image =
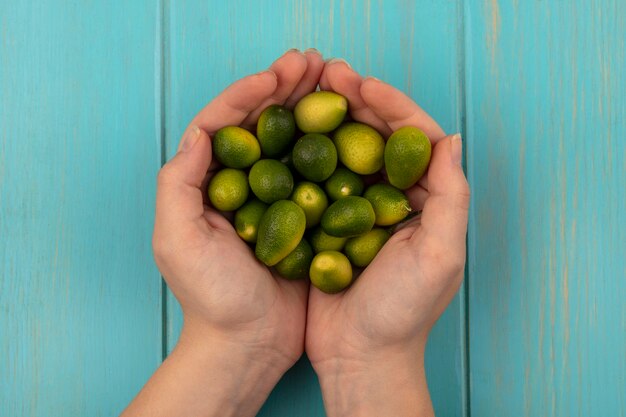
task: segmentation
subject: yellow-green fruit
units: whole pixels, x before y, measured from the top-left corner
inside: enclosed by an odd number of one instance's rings
[[[341,251],[344,247],[348,239],[349,238],[343,237],[337,237],[329,235],[323,231],[322,227],[315,227],[311,232],[308,239],[315,253],[319,253],[323,251]]]
[[[387,184],[376,184],[368,187],[363,196],[370,202],[374,210],[376,217],[375,224],[381,226],[391,226],[403,220],[411,212],[411,208],[408,199],[404,193],[396,188]]]
[[[298,245],[290,254],[278,263],[275,266],[276,271],[283,277],[287,279],[303,279],[308,277],[310,267],[314,254],[312,249],[308,242],[303,238]]]
[[[262,112],[257,123],[257,137],[264,155],[271,157],[277,156],[283,153],[288,147],[295,133],[295,122],[293,114],[290,110],[283,106],[279,105],[271,105]]]
[[[292,151],[292,158],[293,164],[297,171],[305,178],[311,181],[318,182],[326,180],[335,170],[337,163],[337,152],[331,139],[322,134],[314,134],[306,134],[297,141]]]
[[[336,201],[327,208],[322,217],[321,221],[321,225],[324,231],[331,236],[342,237],[352,237],[362,234],[371,230],[375,222],[375,213],[369,201],[362,197],[354,196],[349,196]]]
[[[361,177],[353,172],[345,168],[337,168],[333,174],[325,181],[325,189],[328,196],[331,200],[337,200],[341,198],[353,195],[354,196],[359,196],[363,193],[364,187],[364,183]]]
[[[240,169],[250,167],[260,158],[261,150],[259,143],[252,133],[240,127],[234,126],[228,126],[217,131],[212,141],[213,151],[218,161],[227,167]]]
[[[256,257],[267,266],[274,266],[292,252],[296,247],[304,235],[306,221],[305,214],[299,206],[291,201],[287,200],[281,200],[272,204],[266,211],[262,217],[260,222],[255,250]]]
[[[349,239],[345,245],[344,252],[353,265],[359,267],[365,267],[371,263],[371,262],[390,237],[390,235],[386,230],[379,228],[373,228],[372,230],[362,235],[355,237]]]
[[[232,211],[237,209],[244,204],[248,197],[249,191],[247,178],[245,172],[237,169],[225,168],[216,173],[209,182],[208,189],[208,196],[211,203],[214,208],[220,211]]]
[[[358,174],[365,175],[372,174],[380,170],[383,166],[383,159],[385,144],[383,137],[377,131],[371,127],[362,123],[351,122],[342,124],[334,133],[333,138],[338,154],[339,160],[350,170]]]
[[[254,194],[263,202],[270,204],[276,201],[288,198],[293,189],[293,177],[288,167],[276,160],[268,159],[264,159],[256,162],[252,167],[248,176],[250,187]]]
[[[236,211],[234,219],[235,230],[240,237],[245,241],[251,243],[255,243],[257,239],[258,228],[261,219],[268,207],[268,205],[256,199],[254,199],[249,201]]]
[[[306,217],[306,227],[309,228],[318,224],[319,224],[322,215],[328,206],[328,200],[326,195],[320,187],[314,183],[305,181],[300,183],[295,187],[290,199],[303,209]]]
[[[348,103],[346,98],[336,93],[329,91],[316,91],[305,96],[297,103],[294,109],[295,120],[298,127],[303,133],[326,133],[330,132],[339,126],[347,113]]]
[[[309,275],[312,285],[326,293],[332,294],[337,293],[343,290],[351,284],[353,276],[352,271],[352,267],[347,257],[342,253],[335,251],[325,251],[319,253],[314,257],[310,267]]]
[[[429,139],[424,132],[417,128],[410,126],[406,126],[395,131],[389,138],[386,144],[384,152],[384,158],[388,180],[390,184],[402,190],[407,189],[414,185],[423,175],[426,171],[431,157],[431,144]]]

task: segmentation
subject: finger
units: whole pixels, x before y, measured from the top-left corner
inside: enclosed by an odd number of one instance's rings
[[[461,164],[462,145],[460,135],[455,135],[447,137],[436,144],[433,151],[433,155],[429,168],[429,196],[425,202],[421,218],[422,229],[429,238],[450,250],[464,251],[467,227],[470,192]],[[417,242],[419,238],[415,235]]]
[[[318,84],[324,67],[324,63],[322,55],[315,49],[312,48],[305,51],[305,56],[307,60],[307,68],[299,83],[285,102],[285,106],[292,109],[299,100],[306,95],[316,90]]]
[[[331,59],[325,66],[326,77],[325,82],[327,90],[331,90],[346,97],[349,103],[349,112],[353,119],[371,126],[381,133],[386,138],[391,132],[387,124],[372,111],[362,98],[360,91],[363,78],[349,66],[347,62],[341,59]]]
[[[393,239],[404,241],[405,240],[409,241],[415,233],[416,230],[420,227],[421,221],[421,213],[417,213],[411,217],[393,226]]]
[[[422,109],[410,98],[399,90],[390,85],[372,77],[369,77],[363,81],[360,89],[360,93],[365,103],[378,117],[386,122],[389,127],[393,131],[405,126],[414,126],[420,128],[430,139],[433,144],[445,137],[445,133],[437,123]]]
[[[258,74],[247,76],[235,82],[228,87],[197,114],[192,121],[190,126],[197,126],[211,136],[222,127],[230,125],[240,125],[245,118],[263,102],[274,93],[277,87],[277,75],[271,71],[265,71]]]
[[[156,206],[156,225],[167,230],[180,230],[184,225],[202,218],[204,212],[203,201],[203,193],[200,187],[204,180],[211,161],[211,142],[206,132],[193,125],[186,133],[181,142],[180,149],[174,157],[160,169],[158,176]]]
[[[425,203],[429,196],[429,192],[425,189],[418,185],[416,185],[405,191],[407,197],[410,205],[413,210],[423,210]]]
[[[425,173],[418,181],[419,186],[420,186],[426,190],[428,191],[428,173]]]
[[[290,50],[274,62],[269,69],[275,73],[277,77],[277,86],[273,94],[257,106],[257,108],[248,115],[242,124],[245,126],[254,127],[261,112],[267,107],[273,104],[284,104],[297,86],[305,73],[307,68],[307,60],[303,53],[296,50]]]
[[[320,90],[325,91],[332,90],[332,89],[328,81],[328,76],[327,78],[328,70],[327,72],[328,65],[334,59],[330,59],[325,61],[325,65],[323,69],[322,73],[320,76],[319,84]]]
[[[210,226],[215,229],[219,229],[223,231],[228,231],[234,233],[236,233],[231,222],[233,220],[234,216],[232,212],[221,213],[214,210],[205,205],[204,217]]]
[[[211,162],[209,167],[201,184],[200,189],[202,191],[204,204],[211,205],[208,197],[208,185],[213,175],[224,167],[214,158]]]

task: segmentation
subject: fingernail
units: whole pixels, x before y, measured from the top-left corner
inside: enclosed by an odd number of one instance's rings
[[[453,164],[457,165],[461,165],[462,155],[462,140],[461,136],[458,132],[457,134],[453,135],[451,139],[451,159]]]
[[[315,53],[319,55],[321,55],[320,51],[315,48],[309,48],[304,51],[305,55],[307,53]]]
[[[200,134],[200,129],[196,126],[191,126],[186,133],[181,143],[180,152],[189,152],[194,146],[198,141]]]
[[[345,60],[341,58],[332,58],[326,61],[326,65],[330,65],[338,63],[342,63],[346,65],[348,68],[352,69],[351,65]]]
[[[365,77],[364,81],[369,79],[375,81],[380,82],[380,79],[377,78],[373,76],[368,76],[366,77]]]
[[[301,53],[301,51],[299,49],[295,48],[290,48],[292,49],[288,49],[285,53],[285,54],[293,52]]]
[[[274,71],[267,69],[269,70],[265,70],[258,72],[256,75],[258,76],[266,74],[264,73],[268,73],[270,74],[275,78],[277,79],[277,76]]]

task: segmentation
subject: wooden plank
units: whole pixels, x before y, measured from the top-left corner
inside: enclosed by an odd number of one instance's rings
[[[626,176],[626,54],[626,4],[623,0],[551,2],[541,1],[492,1],[468,2],[468,165],[473,194],[469,247],[471,414],[477,416],[626,416],[626,393],[624,386],[626,371],[626,238],[626,191],[624,180]]]
[[[7,416],[116,416],[136,393],[161,361],[161,296],[159,275],[152,259],[150,242],[153,220],[156,172],[159,165],[159,155],[155,92],[155,61],[156,6],[153,1],[67,2],[44,0],[35,2],[0,1],[0,261],[0,414]]]
[[[179,138],[188,122],[199,109],[235,79],[265,68],[287,49],[315,47],[327,57],[342,57],[348,60],[357,71],[383,79],[406,91],[421,104],[450,132],[461,130],[462,97],[461,90],[461,26],[459,19],[463,13],[458,2],[427,2],[421,5],[411,1],[377,1],[354,2],[335,0],[313,1],[246,2],[189,1],[171,0],[167,12],[169,41],[167,45],[169,61],[167,78],[166,125],[167,157],[174,155]],[[427,354],[428,380],[437,413],[441,415],[459,416],[464,414],[464,305],[461,297],[457,297],[433,331]],[[308,361],[304,358],[282,380],[260,414],[269,416],[286,415],[313,416],[324,415],[318,384]],[[175,345],[181,325],[180,307],[171,295],[168,299],[168,344],[170,349]]]

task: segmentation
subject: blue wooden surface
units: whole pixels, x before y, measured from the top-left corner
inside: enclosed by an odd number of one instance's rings
[[[0,416],[108,416],[117,414],[127,404],[161,361],[161,293],[159,275],[152,261],[150,239],[153,220],[156,172],[159,165],[158,130],[155,108],[154,65],[156,9],[152,2],[124,1],[94,3],[46,1],[28,2],[0,1]]]
[[[0,416],[115,415],[128,403],[176,341],[180,327],[180,311],[172,295],[163,294],[150,249],[156,172],[162,159],[172,156],[182,131],[194,113],[233,80],[266,67],[286,49],[316,47],[326,56],[345,57],[357,71],[383,79],[406,91],[448,130],[464,132],[468,175],[473,192],[466,284],[433,331],[426,355],[429,386],[439,416],[626,416],[626,173],[626,1],[568,1],[303,0],[221,2],[205,0],[158,0],[98,2],[0,0]],[[324,416],[317,381],[305,357],[282,380],[260,413],[265,416]]]
[[[468,12],[467,72],[468,169],[473,192],[469,249],[469,302],[471,410],[472,416],[626,416],[626,96],[626,1],[608,0],[599,2],[578,1],[480,2]]]

